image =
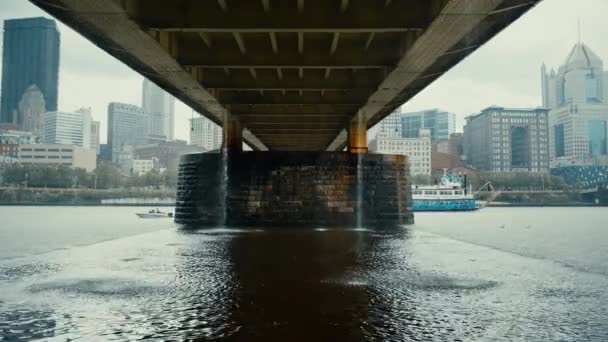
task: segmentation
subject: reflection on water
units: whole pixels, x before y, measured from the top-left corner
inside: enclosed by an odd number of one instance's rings
[[[44,254],[0,261],[0,340],[36,340],[80,338],[84,340],[132,340],[136,339],[171,340],[295,341],[430,340],[448,341],[489,340],[563,341],[604,340],[608,337],[608,311],[603,304],[608,300],[608,278],[602,274],[580,272],[550,261],[534,259],[447,239],[414,229],[377,230],[311,229],[305,230],[247,229],[179,230],[168,223],[165,230]]]

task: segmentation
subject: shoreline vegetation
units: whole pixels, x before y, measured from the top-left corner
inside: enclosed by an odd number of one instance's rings
[[[105,189],[54,188],[0,187],[0,205],[57,205],[102,206],[147,206],[151,205],[160,206],[174,206],[175,202],[175,189],[157,189],[135,188]]]
[[[0,187],[0,206],[25,206],[29,205],[52,206],[146,206],[175,206],[175,188],[156,189],[138,188],[94,189],[68,188],[48,188]],[[591,201],[585,199],[583,194],[575,191],[559,190],[549,190],[545,191],[503,191],[487,206],[492,207],[504,207],[581,206],[599,206]],[[491,197],[492,193],[483,191],[476,196],[476,200],[485,201]]]

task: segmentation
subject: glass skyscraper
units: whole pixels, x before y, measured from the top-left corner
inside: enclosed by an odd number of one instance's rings
[[[43,94],[47,111],[57,111],[58,81],[60,50],[60,34],[56,26],[55,21],[41,17],[37,18],[13,19],[4,21],[2,79],[0,117],[0,122],[8,122],[15,123],[20,122],[16,116],[18,112],[17,107],[23,95],[30,86],[36,85]]]
[[[416,138],[420,129],[429,129],[431,132],[431,141],[448,141],[450,134],[455,132],[455,114],[453,113],[433,109],[418,112],[404,113],[401,114],[401,132],[403,138]]]
[[[435,109],[416,112],[403,113],[398,110],[392,113],[380,122],[378,134],[383,137],[402,138],[418,138],[420,129],[428,129],[431,133],[431,141],[445,141],[449,140],[450,134],[455,132],[455,114]]]
[[[149,122],[149,118],[140,107],[128,104],[111,102],[108,106],[108,119],[107,142],[111,147],[112,153],[112,162],[119,163],[120,152],[127,146],[137,146],[144,145],[148,142]]]
[[[591,157],[602,156],[607,155],[606,124],[606,121],[596,120],[590,120],[588,123],[589,149],[589,153]]]
[[[142,109],[149,117],[149,132],[151,140],[172,141],[174,140],[174,108],[175,98],[171,95],[149,80],[144,78],[142,89]]]

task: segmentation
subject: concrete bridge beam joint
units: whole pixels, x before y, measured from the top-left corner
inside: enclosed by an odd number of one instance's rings
[[[225,114],[223,130],[223,151],[242,151],[243,139],[243,129],[239,116],[226,111]]]
[[[348,130],[348,148],[349,152],[356,154],[363,153],[368,153],[367,130],[367,120],[363,114],[360,111],[351,121]]]

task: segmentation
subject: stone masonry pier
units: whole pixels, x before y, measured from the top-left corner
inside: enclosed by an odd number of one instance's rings
[[[275,226],[356,227],[359,219],[362,227],[381,227],[412,223],[411,198],[407,157],[399,155],[355,154],[344,152],[269,152],[231,152],[226,160],[221,153],[206,153],[183,155],[180,165],[176,209],[176,222],[180,224],[202,226]],[[357,175],[358,165],[361,171],[359,184]]]

